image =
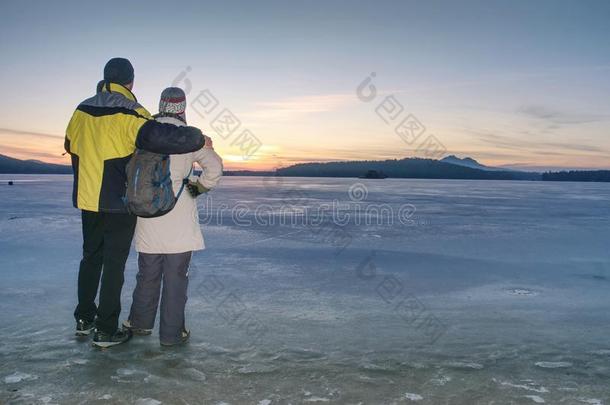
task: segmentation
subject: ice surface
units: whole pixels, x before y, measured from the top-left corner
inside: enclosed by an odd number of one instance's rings
[[[458,404],[521,403],[610,404],[610,184],[470,181],[226,178],[209,199],[199,200],[207,250],[194,255],[186,317],[193,339],[185,348],[160,348],[156,329],[151,337],[135,338],[127,345],[107,350],[93,350],[89,340],[74,338],[72,315],[81,242],[79,213],[71,207],[69,176],[0,176],[0,182],[0,403],[241,404],[296,404],[301,403],[382,404],[410,402],[407,394],[421,396],[417,404]],[[344,226],[332,227],[332,212],[317,213],[324,226],[280,221],[284,212],[311,212],[336,200],[341,214],[352,214]],[[404,203],[417,207],[409,223],[377,223],[381,213],[363,211],[368,205],[388,205],[395,214]],[[123,294],[123,320],[128,312],[135,280],[136,256],[132,254],[127,264]],[[348,191],[356,181],[365,185],[367,192],[363,201],[351,200]],[[267,223],[255,221],[257,207],[262,214]],[[7,179],[16,180],[14,186],[6,186]]]

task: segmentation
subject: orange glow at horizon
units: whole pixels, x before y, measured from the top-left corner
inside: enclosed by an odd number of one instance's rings
[[[247,157],[237,148],[228,141],[213,136],[215,149],[223,159],[225,170],[271,171],[299,163],[341,161],[400,159],[410,157],[423,157],[414,148],[410,148],[397,137],[383,132],[373,137],[356,134],[347,145],[339,135],[331,137],[324,133],[308,136],[292,131],[294,135],[291,139],[270,132],[264,132],[266,138],[276,142],[272,144],[263,144],[254,155]],[[557,149],[551,153],[542,152],[538,149],[502,150],[473,142],[465,135],[461,135],[456,132],[454,137],[443,136],[442,140],[446,143],[447,150],[446,155],[452,154],[462,157],[468,156],[487,166],[508,167],[542,171],[546,168],[603,169],[608,168],[608,158],[603,154],[596,151],[561,149],[562,145],[557,144]],[[0,128],[0,154],[23,160],[33,159],[49,163],[69,165],[70,160],[68,155],[63,155],[63,137],[55,134]],[[449,129],[439,132],[454,132]]]

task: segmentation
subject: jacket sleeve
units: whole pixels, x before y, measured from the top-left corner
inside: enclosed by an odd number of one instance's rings
[[[136,148],[143,149],[154,153],[173,154],[182,154],[197,151],[203,147],[205,141],[202,133],[198,128],[187,126],[177,126],[172,124],[162,123],[152,120],[147,120],[138,130],[135,143]]]
[[[64,144],[64,149],[66,153],[71,154],[72,154],[70,147],[70,141],[68,133],[67,132],[65,137]]]
[[[204,171],[199,177],[198,180],[199,183],[209,190],[213,189],[217,185],[223,174],[223,165],[221,157],[212,149],[202,148],[194,153],[194,158]]]
[[[73,134],[75,132],[76,120],[75,115],[74,113],[66,129],[64,143],[64,148],[67,153],[72,154],[71,149],[70,147]]]

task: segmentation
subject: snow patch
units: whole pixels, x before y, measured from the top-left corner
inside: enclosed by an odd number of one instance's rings
[[[195,368],[188,368],[184,370],[184,374],[185,374],[192,379],[196,381],[205,381],[206,379],[206,375],[201,371]]]
[[[130,383],[138,381],[149,382],[153,376],[144,371],[128,368],[120,368],[116,370],[116,375],[111,376],[110,378],[115,381],[121,383]]]
[[[538,385],[533,382],[529,381],[524,384],[516,384],[506,381],[500,381],[492,377],[492,381],[493,381],[503,386],[507,386],[509,387],[523,389],[529,391],[540,393],[548,393],[549,391],[545,386]]]
[[[444,385],[452,380],[452,377],[448,376],[441,375],[439,376],[434,378],[429,381],[432,383],[438,386],[444,386]]]
[[[272,372],[276,370],[276,367],[275,367],[268,365],[263,365],[259,364],[257,365],[247,364],[236,370],[240,374],[245,374],[264,373],[268,373]]]
[[[448,366],[453,368],[464,369],[475,369],[479,370],[485,368],[482,364],[474,362],[465,362],[455,361],[457,362],[452,362],[448,363]]]
[[[538,295],[538,292],[529,289],[523,288],[512,288],[514,289],[510,289],[507,291],[510,295],[519,296],[534,296]]]
[[[418,401],[423,400],[423,397],[421,395],[413,393],[405,393],[405,398],[412,401]]]
[[[135,405],[161,405],[162,403],[163,402],[150,398],[140,398],[135,401]]]
[[[573,363],[567,362],[548,362],[543,361],[539,362],[536,362],[535,365],[542,368],[548,368],[552,369],[557,368],[564,368],[571,367]]]
[[[602,400],[598,399],[594,399],[592,397],[591,399],[587,398],[579,398],[578,400],[583,403],[593,405],[603,405],[603,404]]]
[[[531,399],[533,402],[538,403],[545,403],[545,401],[542,397],[535,395],[525,395],[525,397]]]
[[[38,376],[20,372],[19,373],[18,371],[14,373],[5,377],[4,380],[5,383],[10,384],[14,383],[18,383],[22,381],[29,381],[38,379]]]

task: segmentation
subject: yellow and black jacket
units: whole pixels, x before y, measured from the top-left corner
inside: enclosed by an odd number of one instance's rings
[[[169,124],[164,124],[151,119],[149,112],[139,104],[131,91],[122,85],[107,82],[96,95],[82,102],[75,111],[66,130],[65,149],[71,155],[74,174],[73,199],[74,206],[83,210],[97,212],[122,213],[127,212],[122,199],[125,193],[126,177],[125,168],[136,147],[157,153],[172,154],[181,154],[199,150],[204,144],[204,137],[199,129],[186,126],[180,127]]]

